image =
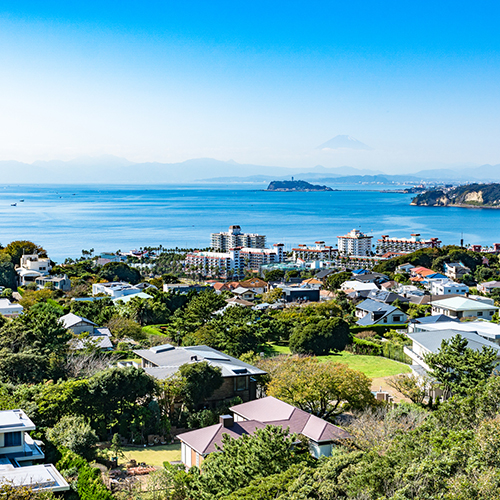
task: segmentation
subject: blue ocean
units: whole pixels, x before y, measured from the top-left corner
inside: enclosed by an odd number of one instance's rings
[[[5,244],[16,239],[29,239],[43,246],[54,261],[61,262],[67,257],[79,257],[82,249],[94,248],[95,252],[126,250],[148,246],[195,248],[210,246],[210,232],[226,231],[229,225],[239,224],[244,232],[253,232],[267,235],[268,245],[281,241],[288,249],[300,243],[310,244],[320,239],[335,247],[337,236],[356,228],[373,235],[375,240],[383,234],[398,237],[409,237],[410,233],[420,233],[424,237],[438,237],[446,244],[459,244],[463,234],[464,243],[489,245],[500,240],[500,210],[410,206],[413,195],[372,190],[387,188],[383,186],[342,186],[340,191],[326,192],[266,192],[263,185],[241,184],[211,185],[115,186],[80,185],[0,186],[0,243]]]

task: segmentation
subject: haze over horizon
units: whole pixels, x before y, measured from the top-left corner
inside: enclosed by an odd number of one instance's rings
[[[500,45],[495,22],[500,9],[496,2],[453,2],[407,4],[391,1],[380,3],[355,1],[344,4],[328,2],[254,2],[236,7],[233,2],[103,2],[67,3],[56,0],[42,3],[5,1],[0,7],[1,119],[0,124],[0,161],[69,160],[83,156],[113,155],[135,162],[176,163],[199,158],[309,170],[319,164],[328,169],[346,166],[392,174],[411,173],[426,169],[471,167],[499,163]],[[364,146],[323,147],[338,136],[350,136]]]

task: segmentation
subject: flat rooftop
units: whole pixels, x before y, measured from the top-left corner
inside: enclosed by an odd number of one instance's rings
[[[10,410],[0,411],[0,433],[23,431],[21,432],[31,431],[36,429],[35,425],[24,412],[23,410],[17,409],[15,410]]]

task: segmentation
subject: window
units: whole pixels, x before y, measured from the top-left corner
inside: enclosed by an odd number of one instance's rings
[[[21,432],[8,432],[4,434],[4,446],[6,447],[10,447],[21,446]]]
[[[401,317],[399,316],[395,316],[394,315],[393,320],[397,322],[401,321]]]
[[[478,318],[480,316],[483,316],[483,312],[479,311],[477,314]]]
[[[236,377],[235,380],[235,390],[238,391],[242,391],[247,389],[247,385],[248,377]]]

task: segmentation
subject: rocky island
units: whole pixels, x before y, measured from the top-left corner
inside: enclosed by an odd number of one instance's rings
[[[314,185],[309,183],[305,181],[297,180],[298,181],[293,180],[291,181],[272,181],[269,185],[266,191],[295,192],[325,191],[333,191],[333,189],[327,186],[323,185]]]
[[[424,206],[446,206],[472,208],[500,208],[500,184],[497,183],[483,184],[476,183],[443,189],[430,190],[418,195],[412,200],[411,205]]]

